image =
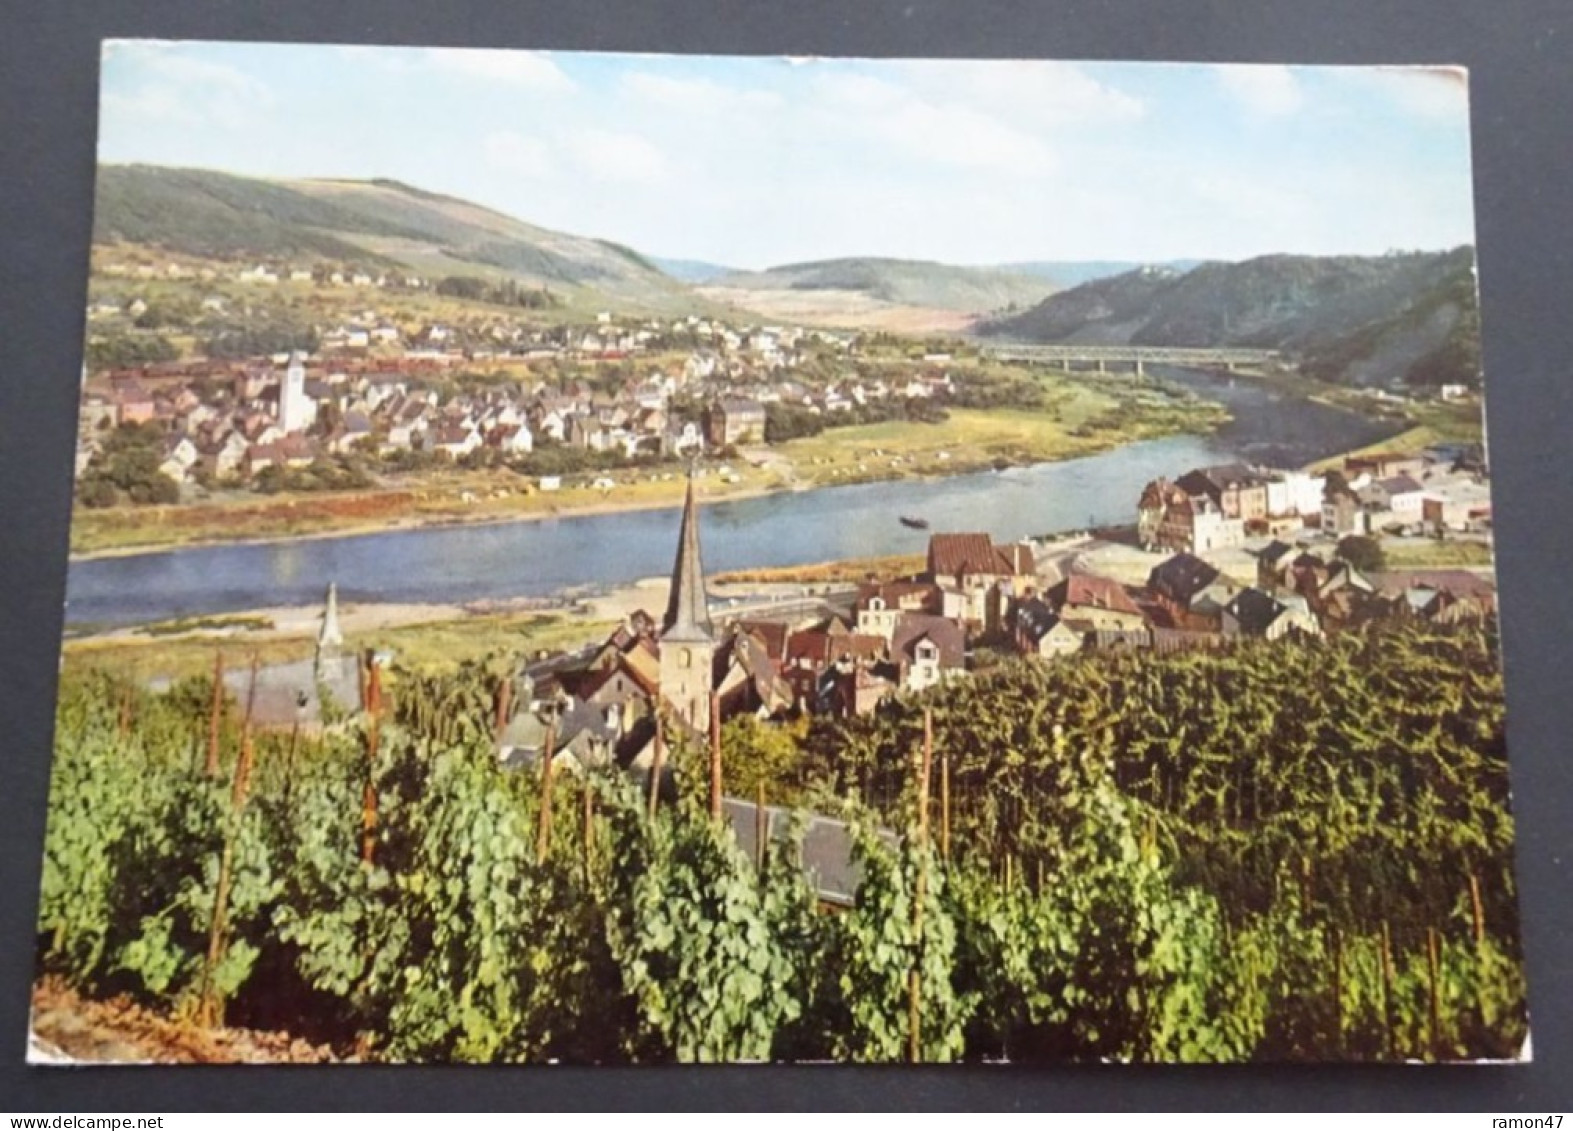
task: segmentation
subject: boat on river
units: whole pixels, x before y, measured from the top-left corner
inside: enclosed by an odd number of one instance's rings
[[[903,515],[898,518],[902,525],[918,530],[925,530],[929,528],[930,524],[928,520],[917,516]]]

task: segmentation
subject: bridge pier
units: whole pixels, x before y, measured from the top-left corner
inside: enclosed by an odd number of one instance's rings
[[[1095,361],[1096,371],[1100,374],[1104,374],[1106,371],[1106,363],[1101,357]]]
[[[1144,368],[1144,361],[1139,357],[1135,359],[1135,373],[1138,378],[1144,377],[1145,373]]]

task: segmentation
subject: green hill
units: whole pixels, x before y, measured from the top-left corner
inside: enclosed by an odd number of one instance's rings
[[[713,280],[710,285],[739,292],[826,291],[851,292],[891,305],[947,310],[976,314],[1036,303],[1055,291],[1054,284],[1040,277],[995,268],[961,267],[932,262],[877,258],[848,258],[784,265],[757,272],[738,272]]]
[[[1184,272],[1161,268],[1145,268],[1088,283],[1054,295],[1022,314],[996,319],[978,328],[981,334],[1027,341],[1196,347],[1227,346],[1278,348],[1293,356],[1314,377],[1363,385],[1477,383],[1479,363],[1479,324],[1471,247],[1449,251],[1364,257],[1265,256],[1238,263],[1206,263]]]
[[[613,298],[663,305],[687,297],[687,289],[633,251],[610,242],[561,233],[531,225],[478,205],[389,180],[268,180],[193,169],[106,165],[98,173],[94,239],[101,244],[127,242],[208,259],[339,263],[367,267],[401,266],[423,275],[505,275],[530,284],[592,290]]]

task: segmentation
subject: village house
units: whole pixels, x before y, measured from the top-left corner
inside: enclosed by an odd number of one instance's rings
[[[1153,568],[1148,577],[1147,588],[1152,595],[1176,611],[1193,613],[1216,618],[1239,587],[1232,584],[1211,564],[1191,554],[1182,552],[1171,557]]]
[[[763,442],[765,437],[765,408],[755,400],[724,398],[711,404],[706,416],[706,439],[714,446],[723,447]]]
[[[966,637],[963,628],[947,617],[918,613],[905,613],[899,620],[890,641],[889,654],[898,667],[900,686],[908,691],[920,691],[954,677],[965,670]]]
[[[1342,483],[1330,478],[1325,489],[1321,519],[1321,528],[1324,533],[1335,535],[1366,534],[1369,529],[1367,512],[1358,494],[1346,483]]]
[[[1003,615],[1009,599],[1026,595],[1036,586],[1036,563],[1031,547],[1019,543],[997,548],[987,533],[937,533],[930,536],[924,579],[939,587],[941,594],[941,615],[987,632],[997,631],[1003,625]]]
[[[1320,626],[1304,598],[1294,595],[1273,596],[1255,588],[1245,588],[1234,596],[1222,610],[1222,632],[1225,638],[1248,637],[1275,640],[1293,632],[1313,636],[1321,634]]]
[[[1040,598],[1035,597],[1015,603],[1012,613],[1013,638],[1019,653],[1047,658],[1069,654],[1080,650],[1084,643],[1084,634],[1072,628]]]
[[[1044,593],[1044,603],[1075,630],[1084,633],[1103,631],[1116,632],[1140,632],[1146,628],[1146,620],[1141,610],[1123,586],[1113,579],[1085,573],[1071,573]]]
[[[1268,515],[1268,481],[1264,476],[1239,462],[1192,470],[1179,478],[1175,484],[1192,497],[1204,495],[1214,503],[1225,518],[1251,523]]]

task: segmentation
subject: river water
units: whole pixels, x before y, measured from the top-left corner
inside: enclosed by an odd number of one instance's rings
[[[1213,436],[1176,435],[1078,459],[939,479],[860,484],[716,503],[702,509],[701,534],[706,571],[791,565],[854,557],[923,552],[928,534],[901,526],[898,515],[922,515],[934,530],[986,530],[999,542],[1061,530],[1133,521],[1137,497],[1147,480],[1237,458],[1266,465],[1291,467],[1380,440],[1394,431],[1389,424],[1283,395],[1249,381],[1172,370],[1162,374],[1230,407],[1235,419]],[[669,572],[678,532],[675,508],[486,525],[456,526],[286,542],[207,547],[73,562],[68,569],[67,626],[129,624],[320,601],[330,580],[349,601],[452,602],[544,595],[570,588],[609,586]]]

